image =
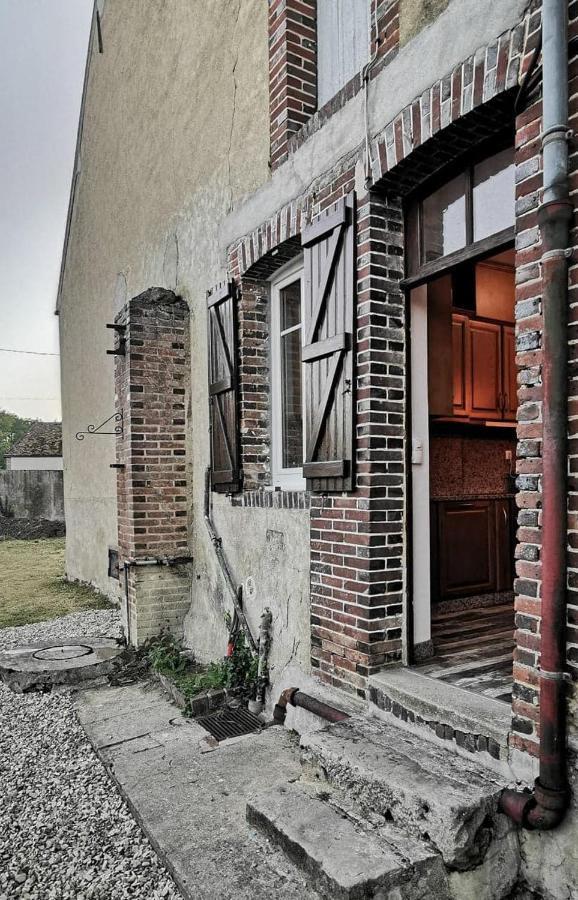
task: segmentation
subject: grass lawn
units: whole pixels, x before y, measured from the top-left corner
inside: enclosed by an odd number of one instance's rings
[[[64,579],[64,561],[65,541],[63,537],[30,541],[22,540],[10,540],[0,541],[0,628],[21,625],[54,618],[79,610],[112,608],[106,597],[89,587],[68,583]]]

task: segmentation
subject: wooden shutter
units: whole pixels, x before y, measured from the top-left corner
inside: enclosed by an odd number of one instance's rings
[[[353,401],[354,379],[353,366],[355,275],[355,201],[353,193],[321,216],[303,232],[304,262],[304,321],[302,358],[305,370],[305,418],[306,454],[303,469],[308,489],[320,492],[351,490],[353,482]]]
[[[211,434],[211,478],[212,490],[220,492],[234,492],[240,489],[238,422],[237,387],[237,349],[236,294],[234,281],[216,288],[208,294],[209,393]]]

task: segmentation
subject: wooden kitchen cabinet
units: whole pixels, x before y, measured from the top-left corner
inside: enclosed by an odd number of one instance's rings
[[[467,324],[468,320],[466,316],[454,314],[452,318],[452,342],[453,364],[453,415],[458,416],[468,416],[466,377],[466,352]]]
[[[501,342],[502,325],[470,319],[467,326],[467,338],[469,349],[466,359],[469,369],[466,379],[469,387],[469,408],[468,413],[471,418],[492,419],[501,418],[502,377]]]
[[[461,314],[453,313],[452,318],[453,387],[453,416],[470,419],[515,421],[517,408],[517,377],[515,361],[515,335],[513,326],[477,319]]]
[[[515,330],[513,326],[507,325],[502,326],[502,364],[503,418],[508,420],[515,421],[517,414],[517,392],[518,388],[517,381],[517,371],[515,355]]]
[[[514,539],[512,501],[509,497],[463,500],[432,501],[432,599],[441,600],[511,590],[513,583]]]

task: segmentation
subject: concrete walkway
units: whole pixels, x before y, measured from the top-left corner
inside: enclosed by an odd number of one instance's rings
[[[229,740],[211,752],[202,752],[200,741],[208,734],[194,722],[183,718],[158,689],[146,683],[117,688],[82,691],[74,702],[78,717],[96,751],[114,779],[152,843],[185,896],[198,900],[274,898],[296,900],[317,896],[283,854],[249,826],[245,819],[247,797],[265,788],[297,778],[300,773],[298,742],[284,729],[276,727],[257,734]]]

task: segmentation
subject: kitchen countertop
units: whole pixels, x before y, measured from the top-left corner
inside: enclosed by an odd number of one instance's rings
[[[513,499],[516,494],[505,492],[501,493],[492,492],[486,494],[479,492],[475,494],[458,496],[454,495],[431,497],[431,502],[470,502],[480,500],[496,500]]]

